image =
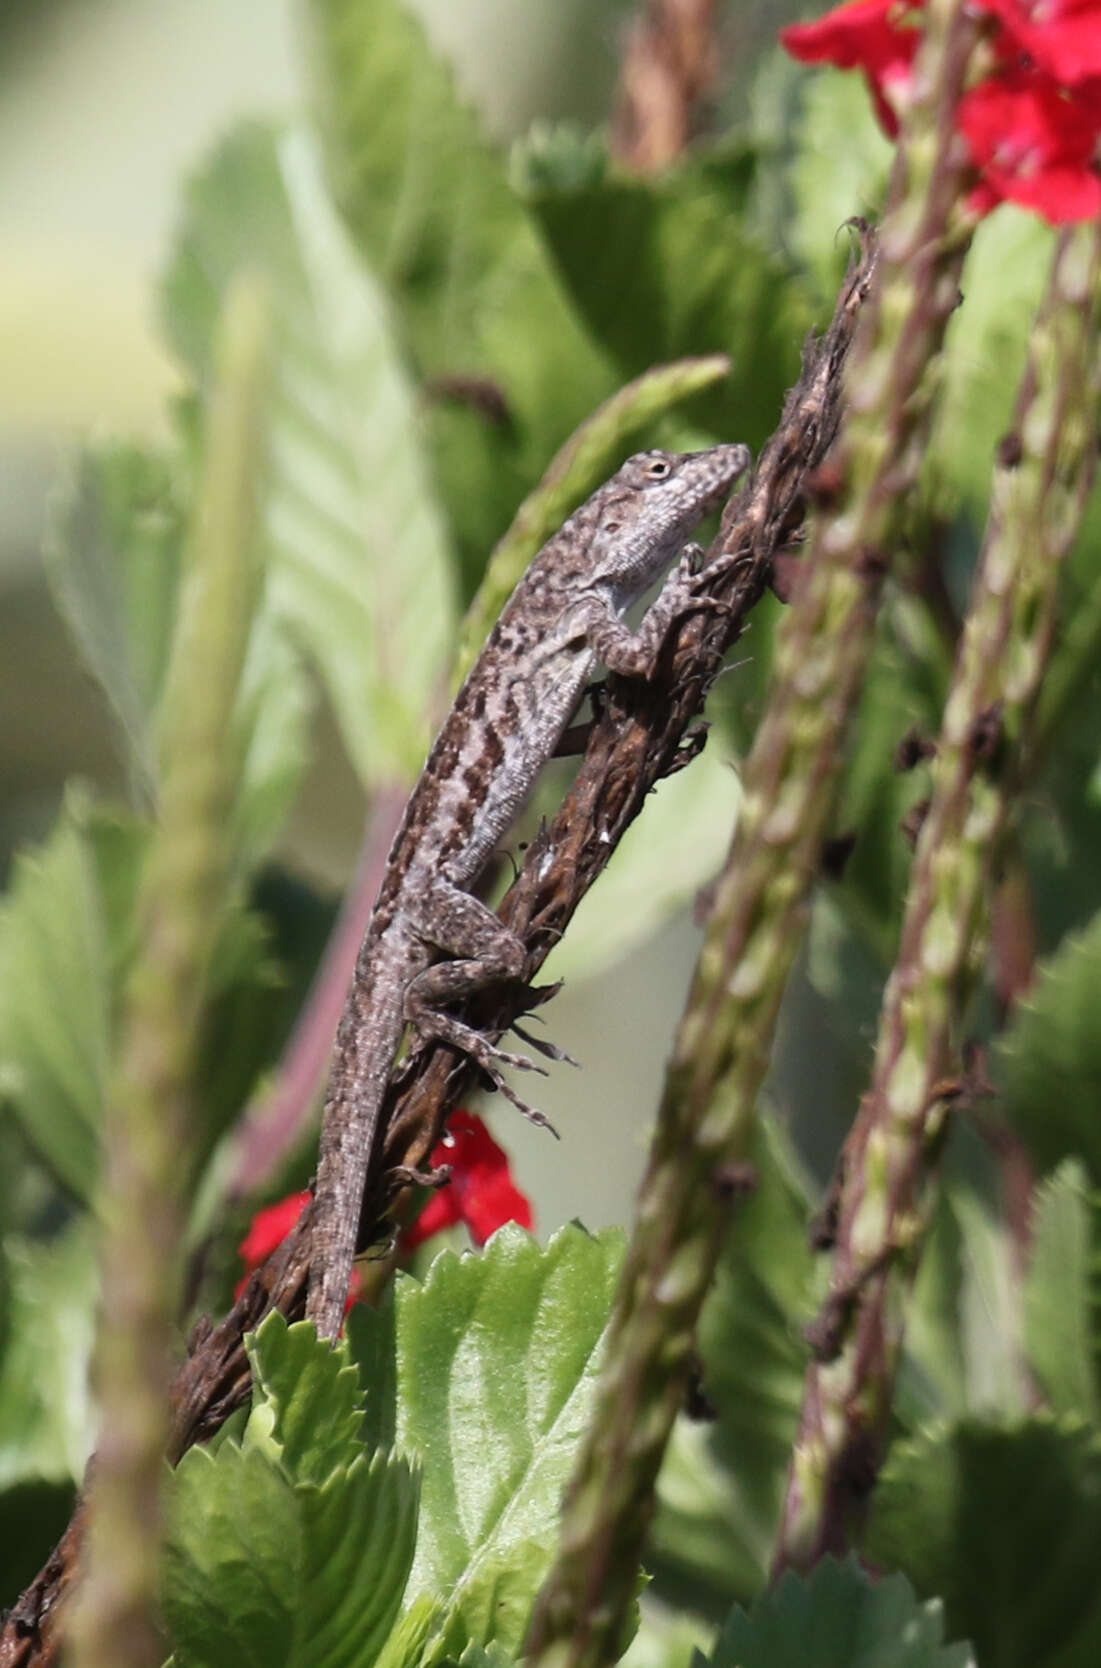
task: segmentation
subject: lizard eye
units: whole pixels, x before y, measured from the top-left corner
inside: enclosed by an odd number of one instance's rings
[[[619,521],[610,520],[603,523],[603,532],[610,534],[614,534],[619,531],[620,525]]]
[[[653,460],[647,465],[646,472],[648,479],[659,480],[666,478],[670,473],[670,465],[666,460],[658,458]]]

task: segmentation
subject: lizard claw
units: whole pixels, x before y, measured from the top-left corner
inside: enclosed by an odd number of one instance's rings
[[[528,1104],[518,1095],[512,1089],[504,1079],[494,1077],[494,1085],[527,1120],[537,1127],[545,1129],[556,1139],[560,1139],[559,1133],[551,1121],[544,1113]]]
[[[547,1058],[559,1063],[566,1063],[578,1068],[579,1063],[560,1047],[546,1039],[535,1036],[515,1022],[510,1029],[520,1038]]]
[[[546,1068],[524,1056],[505,1051],[491,1044],[486,1045],[495,1062],[523,1071],[531,1071],[543,1076],[549,1076]]]

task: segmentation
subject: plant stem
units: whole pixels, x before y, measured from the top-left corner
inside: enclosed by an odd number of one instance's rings
[[[884,993],[872,1083],[841,1157],[836,1247],[829,1296],[812,1333],[817,1355],[808,1372],[801,1421],[786,1498],[778,1566],[804,1566],[848,1547],[880,1465],[903,1328],[902,1303],[915,1271],[930,1207],[928,1183],[951,1103],[972,1090],[959,1068],[959,1027],[989,945],[989,906],[1005,832],[1035,751],[1034,709],[1054,637],[1059,576],[1080,523],[1096,466],[1098,403],[1101,396],[1101,231],[1089,225],[1062,236],[1018,398],[1014,431],[1002,445],[982,557],[932,770],[932,795],[914,858],[898,959]]]
[[[696,1321],[721,1248],[730,1199],[748,1182],[745,1167],[758,1090],[767,1065],[781,996],[796,956],[833,801],[848,723],[859,696],[894,525],[896,499],[915,477],[947,319],[956,303],[959,271],[971,232],[959,212],[967,163],[951,123],[977,33],[959,0],[933,0],[881,239],[879,284],[861,317],[846,374],[849,407],[831,462],[832,506],[816,520],[803,579],[778,639],[774,682],[765,718],[745,770],[741,821],[716,900],[665,1083],[654,1145],[610,1329],[607,1362],[595,1410],[565,1506],[559,1554],[540,1595],[528,1644],[529,1668],[592,1668],[614,1661],[622,1649],[658,1469],[691,1367]]]
[[[169,1421],[168,1388],[179,1299],[181,1185],[188,1172],[187,1137],[197,1026],[213,941],[227,901],[230,872],[228,821],[238,771],[226,745],[258,588],[256,497],[262,435],[266,307],[253,282],[240,280],[226,301],[202,482],[191,532],[190,557],[162,714],[160,806],[139,892],[137,954],[128,987],[107,1119],[103,1189],[103,1303],[96,1359],[103,1420],[91,1486],[89,1560],[71,1623],[71,1660],[75,1668],[156,1668],[166,1655],[157,1624],[160,1489]]]

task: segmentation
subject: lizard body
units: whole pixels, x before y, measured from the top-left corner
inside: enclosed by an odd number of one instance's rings
[[[499,1066],[531,1064],[504,1052],[445,1009],[491,984],[525,976],[524,945],[469,890],[525,802],[540,771],[554,753],[597,663],[625,675],[648,676],[672,621],[709,603],[699,593],[693,546],[684,553],[635,632],[622,617],[663,573],[700,521],[723,502],[750,459],[746,447],[732,444],[693,454],[640,453],[629,460],[548,539],[516,588],[458,694],[413,790],[394,841],[339,1026],[324,1114],[317,1184],[317,1217],[307,1310],[322,1336],[337,1336],[355,1254],[361,1203],[386,1088],[406,1024],[414,1026],[422,1041],[442,1041],[467,1053],[503,1088]]]

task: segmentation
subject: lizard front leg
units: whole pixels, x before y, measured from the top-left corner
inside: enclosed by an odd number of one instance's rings
[[[660,650],[673,623],[687,613],[722,609],[725,605],[701,591],[703,581],[724,570],[723,559],[705,569],[700,569],[705,553],[698,544],[688,544],[637,629],[633,630],[624,622],[606,597],[595,593],[588,596],[581,618],[586,637],[598,658],[610,672],[626,676],[647,678],[653,675]]]
[[[415,929],[425,942],[456,959],[433,964],[411,980],[405,992],[403,1013],[423,1042],[441,1042],[470,1056],[506,1097],[534,1123],[549,1127],[545,1116],[525,1103],[511,1088],[502,1075],[501,1066],[542,1071],[533,1061],[498,1048],[477,1030],[445,1009],[504,982],[525,980],[528,956],[522,941],[476,898],[444,877],[436,877],[420,901],[414,917]]]

